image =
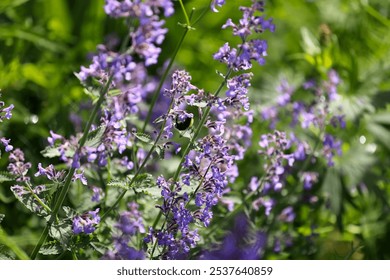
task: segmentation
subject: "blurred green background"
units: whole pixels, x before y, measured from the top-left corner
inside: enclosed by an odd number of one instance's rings
[[[333,189],[321,188],[322,195],[330,195],[331,211],[316,211],[317,234],[315,250],[309,253],[296,248],[287,255],[269,255],[268,258],[365,259],[390,259],[390,81],[390,1],[376,0],[293,0],[289,1],[267,0],[266,5],[266,16],[274,18],[276,33],[265,32],[263,38],[268,40],[269,50],[266,65],[253,67],[254,79],[252,83],[251,102],[254,109],[259,110],[274,99],[279,78],[285,77],[294,85],[306,78],[325,74],[330,69],[337,70],[343,82],[340,88],[341,104],[347,119],[347,129],[338,135],[343,141],[343,156],[337,160],[336,166],[322,177],[332,178]],[[81,65],[88,65],[87,55],[95,50],[97,44],[104,42],[106,36],[115,33],[121,36],[126,32],[123,22],[106,18],[103,10],[104,0],[1,0],[0,5],[0,87],[4,102],[15,105],[12,119],[1,124],[0,135],[12,139],[12,145],[23,149],[33,166],[45,161],[40,154],[50,130],[69,136],[76,131],[71,121],[72,115],[81,113],[80,104],[88,99],[74,73],[79,71]],[[231,40],[230,30],[221,31],[220,27],[228,17],[238,18],[237,8],[241,1],[228,1],[237,3],[228,4],[217,14],[208,12],[188,35],[176,61],[176,66],[185,68],[193,77],[193,84],[211,91],[219,84],[218,79],[209,79],[216,69],[223,71],[222,67],[210,57],[227,40]],[[15,200],[6,183],[0,183],[0,212],[9,217],[3,221],[0,242],[16,250],[30,248],[35,244],[41,229],[36,218],[31,216]],[[169,57],[180,37],[182,29],[177,23],[185,21],[178,8],[176,16],[166,20],[169,30],[160,60],[160,65]],[[202,13],[209,1],[185,1],[187,9],[195,7],[194,19]],[[255,136],[265,132],[266,128],[258,117],[254,124]],[[242,167],[241,179],[236,183],[245,185],[251,174]],[[296,225],[298,232],[304,233],[311,230],[305,225]],[[3,156],[0,162],[1,171],[6,168],[7,157]],[[301,209],[300,216],[304,217],[309,209]],[[251,165],[250,158],[241,166]]]

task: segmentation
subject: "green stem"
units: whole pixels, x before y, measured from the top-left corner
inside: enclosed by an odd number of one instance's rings
[[[184,8],[182,1],[180,0],[181,5],[186,18],[187,24],[187,28],[185,28],[184,32],[173,54],[167,67],[164,72],[159,84],[156,90],[153,95],[150,107],[141,131],[144,132],[148,123],[150,121],[153,109],[156,103],[162,87],[179,51],[190,28],[189,29],[190,24],[188,16]],[[152,147],[149,151],[147,155],[139,168],[137,169],[135,174],[129,184],[129,188],[130,188],[139,174],[146,164],[148,160],[154,151],[158,142],[162,135],[164,127],[166,123],[165,119],[157,137]],[[127,192],[125,189],[119,196],[113,205],[102,215],[101,220],[103,220],[107,217],[108,213],[112,211],[118,204]],[[168,112],[172,107],[173,101],[172,99]],[[159,214],[158,217],[162,217]]]
[[[71,250],[72,254],[72,259],[74,260],[78,260],[77,256],[73,249]]]
[[[71,167],[66,177],[64,185],[61,190],[58,198],[51,213],[50,219],[47,223],[43,232],[31,255],[31,259],[35,259],[38,254],[41,247],[45,241],[47,237],[49,232],[49,228],[55,220],[60,209],[65,199],[70,188],[73,176],[77,168]],[[106,92],[107,93],[113,78],[113,75],[111,75],[108,80],[105,86],[101,89],[99,98],[95,105],[94,109],[91,114],[84,131],[83,135],[79,141],[79,145],[76,153],[79,153],[81,149],[84,145],[86,141],[91,127],[104,100]]]
[[[185,28],[184,32],[172,56],[168,65],[163,74],[161,78],[158,86],[155,92],[154,92],[150,106],[142,128],[142,132],[145,132],[146,127],[149,122],[150,121],[153,110],[161,91],[163,85],[170,70],[171,70],[172,66],[186,36],[189,30],[188,28]]]
[[[185,161],[185,157],[194,143],[201,130],[203,126],[206,121],[211,109],[211,107],[207,107],[195,131],[193,136],[188,144],[185,149],[183,155],[179,164],[173,177],[173,181],[171,182],[176,182],[178,178],[181,171],[183,162]],[[214,94],[214,97],[217,97],[222,89],[226,83],[233,69],[229,69],[224,79]],[[161,211],[160,212],[160,213],[156,218],[153,224],[153,226],[157,225],[162,216]],[[157,246],[157,240],[156,240],[152,250],[152,252],[151,256],[153,257],[154,252]]]
[[[186,11],[182,0],[179,0],[180,5],[185,17],[187,28],[187,29],[191,26],[190,24],[190,20]]]
[[[6,232],[0,227],[0,244],[2,244],[4,245],[14,252],[17,258],[21,260],[29,260],[29,258],[22,248],[20,248],[18,244],[12,238],[8,236]]]
[[[51,211],[50,207],[45,204],[34,192],[28,183],[26,182],[25,186],[27,187],[30,193],[43,208],[49,213],[51,213]]]
[[[130,181],[128,187],[130,190],[132,186],[138,176],[145,166],[147,162],[155,150],[156,147],[163,133],[167,118],[165,118],[163,122],[160,130],[158,135],[153,144],[153,145],[146,156],[141,165],[137,170],[135,174]],[[116,207],[127,192],[127,190],[124,190],[119,196],[111,207],[102,215],[101,220],[104,220],[107,216],[109,212],[110,212]],[[172,99],[170,104],[169,107],[168,112],[172,109],[174,101],[174,99]]]
[[[193,145],[203,126],[206,121],[211,109],[210,105],[209,107],[206,107],[205,111],[195,131],[193,136],[188,144],[185,149],[179,164],[173,177],[173,182],[176,182],[178,178],[182,168],[182,164],[184,163],[185,159],[186,156]],[[222,82],[214,94],[213,97],[217,97],[222,89],[226,83],[232,71],[230,68],[227,74]]]

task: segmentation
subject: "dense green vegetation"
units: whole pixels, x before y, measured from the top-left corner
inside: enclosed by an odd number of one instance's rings
[[[250,102],[254,111],[253,144],[246,152],[246,158],[239,163],[240,175],[231,187],[235,201],[243,199],[252,176],[261,177],[263,161],[257,153],[260,135],[272,132],[267,121],[260,116],[263,109],[276,103],[277,87],[283,79],[296,88],[309,78],[324,79],[331,69],[336,70],[342,80],[338,89],[340,97],[334,105],[345,114],[346,125],[344,129],[329,128],[342,142],[342,155],[336,156],[334,166],[330,167],[320,160],[305,167],[321,174],[311,192],[319,201],[312,205],[300,203],[304,193],[298,173],[299,169],[287,178],[284,192],[276,197],[280,202],[276,209],[292,206],[296,214],[294,222],[288,225],[275,218],[265,217],[264,212],[242,207],[252,222],[252,227],[266,231],[271,245],[288,233],[294,240],[294,245],[281,251],[269,249],[263,257],[272,259],[390,259],[390,51],[390,2],[378,0],[322,0],[316,1],[290,0],[267,0],[265,14],[273,19],[276,29],[275,33],[265,32],[263,38],[268,41],[269,48],[265,66],[254,66]],[[1,0],[0,5],[0,77],[1,101],[15,106],[12,118],[1,123],[0,136],[12,140],[12,145],[23,150],[28,161],[32,163],[32,175],[37,171],[38,162],[45,166],[53,162],[59,168],[64,166],[59,160],[42,157],[41,151],[45,149],[50,130],[66,136],[82,131],[82,127],[73,126],[72,119],[80,115],[84,123],[90,113],[88,105],[90,98],[74,74],[83,65],[89,65],[88,55],[112,33],[122,36],[127,33],[123,22],[108,18],[103,11],[104,0],[75,1],[68,0],[33,1],[29,0]],[[208,0],[184,1],[188,12],[195,6],[194,18],[207,12],[188,34],[175,61],[174,68],[185,69],[193,76],[192,83],[209,91],[218,87],[220,81],[214,73],[225,69],[211,57],[226,40],[231,40],[230,30],[219,30],[228,17],[238,20],[237,4],[227,3],[218,14],[209,11]],[[14,196],[10,189],[13,183],[5,180],[0,185],[0,213],[5,215],[0,227],[0,254],[18,259],[29,256],[42,232],[42,218],[32,215]],[[150,69],[150,73],[158,73],[162,64],[169,59],[184,29],[177,23],[185,21],[176,2],[177,13],[167,20],[168,32],[158,64]],[[208,234],[202,242],[202,246],[221,241],[226,230],[231,228],[234,215],[218,206]],[[289,112],[285,111],[276,127],[280,131],[293,132],[308,141],[312,147],[316,146],[317,129],[305,130],[290,126]],[[8,156],[3,152],[0,161],[0,170],[7,170]],[[296,98],[309,102],[311,97],[298,90]],[[69,199],[69,204],[76,204],[76,190]]]

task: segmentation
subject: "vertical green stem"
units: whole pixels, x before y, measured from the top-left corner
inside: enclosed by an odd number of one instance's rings
[[[195,142],[203,126],[206,121],[211,109],[210,105],[209,107],[206,107],[205,111],[195,131],[193,136],[190,141],[186,147],[184,151],[180,162],[173,177],[173,182],[176,182],[181,171],[183,162],[185,161],[185,158],[191,148]],[[216,91],[213,96],[217,97],[222,89],[226,83],[232,71],[233,70],[229,69],[224,79]]]
[[[155,150],[155,149],[158,144],[158,143],[162,136],[167,119],[166,117],[163,122],[160,130],[159,133],[152,146],[142,163],[140,167],[139,167],[134,175],[130,181],[129,184],[128,188],[130,189],[138,176],[145,166],[151,156]],[[127,190],[124,190],[119,196],[111,207],[102,215],[101,220],[104,220],[107,216],[109,212],[110,212],[116,207],[127,192]],[[171,111],[174,101],[172,98],[168,111]]]
[[[158,86],[155,92],[154,92],[150,106],[142,128],[142,132],[145,132],[146,127],[149,122],[150,121],[153,110],[156,103],[159,95],[161,91],[163,84],[164,83],[169,72],[172,67],[173,63],[174,62],[176,57],[189,30],[188,28],[185,28],[184,32],[170,60],[170,61],[161,78]]]
[[[77,168],[71,167],[66,177],[64,185],[61,189],[59,196],[53,208],[49,221],[48,221],[42,234],[31,255],[31,259],[35,259],[38,254],[41,247],[45,241],[47,237],[49,232],[49,228],[55,220],[60,209],[65,199],[70,188],[72,179],[75,172]],[[95,105],[95,106],[85,127],[83,135],[80,140],[78,148],[76,153],[79,153],[81,149],[84,145],[86,141],[91,127],[104,100],[105,95],[108,91],[114,75],[111,75],[108,80],[105,86],[101,89],[99,98]]]
[[[182,10],[185,17],[186,22],[187,26],[188,29],[190,26],[190,20],[186,11],[182,0],[179,0],[180,5]]]

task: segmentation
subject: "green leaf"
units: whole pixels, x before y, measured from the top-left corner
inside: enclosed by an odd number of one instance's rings
[[[14,8],[23,4],[29,1],[30,0],[2,0],[0,3],[0,11],[2,12],[6,10],[7,9]]]
[[[137,188],[144,187],[148,187],[152,185],[152,181],[153,179],[152,175],[147,173],[142,173],[144,174],[139,174],[135,180],[133,181],[131,187],[130,184],[134,175],[130,175],[125,179],[127,180],[115,179],[111,180],[107,185],[110,187],[120,188],[128,190],[132,188],[139,189]]]
[[[63,209],[67,218],[72,219],[77,215],[77,212],[73,209],[67,206],[63,206]]]
[[[0,171],[0,183],[8,181],[14,181],[16,178],[16,176],[8,172],[4,171]]]
[[[42,150],[41,153],[44,157],[51,158],[62,156],[61,155],[59,151],[59,146],[49,146]],[[66,150],[65,155],[67,157],[73,157],[75,150],[71,148]]]
[[[190,105],[195,106],[201,108],[207,107],[208,103],[206,101],[202,101],[200,102],[195,102],[192,104]]]
[[[53,147],[50,146],[46,147],[43,151],[42,149],[41,154],[45,157],[50,158],[59,157],[60,155],[60,151],[59,153],[58,147]]]
[[[51,241],[51,242],[44,244],[41,248],[39,252],[40,254],[45,255],[57,255],[63,252],[63,248],[61,246],[58,242],[59,241]]]
[[[122,94],[122,91],[118,89],[112,89],[114,90],[110,90],[108,93],[108,95],[112,97],[117,96]]]
[[[0,260],[13,260],[11,257],[0,252]]]
[[[192,139],[194,135],[194,133],[193,129],[188,129],[184,130],[177,130],[181,136],[182,137],[189,138],[187,139]]]
[[[106,127],[107,126],[104,125],[100,126],[96,129],[90,132],[89,132],[85,145],[87,147],[92,147],[96,148],[100,145],[102,141],[101,141],[105,131],[106,131]]]
[[[143,133],[136,133],[138,132],[134,133],[134,136],[141,141],[148,144],[153,144],[153,140],[152,140],[150,135]]]
[[[14,190],[11,189],[15,196],[26,208],[32,212],[44,217],[49,215],[49,214],[36,200],[31,193],[23,193],[25,194],[20,195]],[[29,191],[25,189],[26,192],[28,192]]]
[[[63,221],[58,224],[54,224],[50,227],[49,231],[49,235],[53,238],[57,240],[63,245],[67,245],[73,235],[71,224]]]
[[[321,51],[319,43],[315,36],[305,27],[303,27],[302,29],[301,27],[302,45],[302,46],[305,52],[306,53],[312,56],[319,54]]]
[[[109,187],[120,188],[128,190],[131,188],[128,186],[129,182],[127,180],[113,179],[111,181],[107,183],[108,188]]]
[[[144,193],[144,194],[149,196],[153,199],[157,201],[158,200],[161,198],[161,189],[156,186],[152,186],[148,187],[141,187],[137,188],[137,191],[140,192]]]
[[[32,30],[27,29],[23,26],[12,25],[8,24],[2,24],[0,27],[0,37],[3,39],[8,39],[15,38],[23,40],[27,42],[30,42],[37,46],[45,49],[52,52],[57,53],[62,53],[67,51],[67,48],[63,45],[53,41],[47,39],[47,35],[43,32],[36,32],[36,30]]]
[[[95,248],[90,244],[93,242],[97,242],[99,241],[96,236],[97,235],[89,234],[82,234],[80,235],[76,235],[75,240],[74,238],[75,246],[75,247],[80,249],[84,249],[88,247]]]

